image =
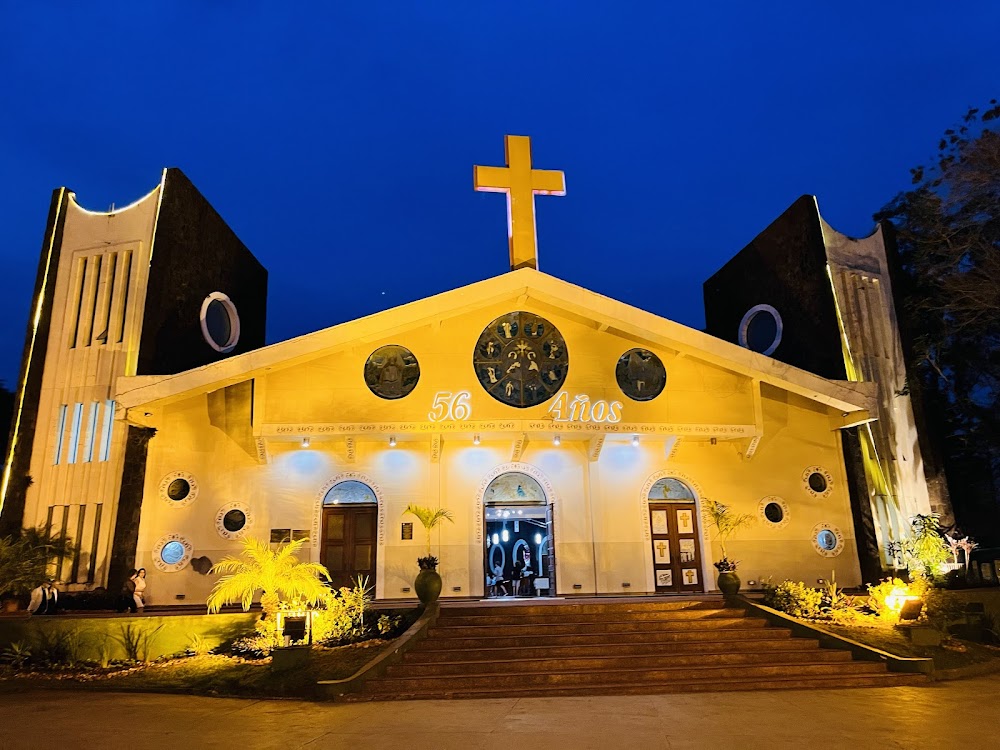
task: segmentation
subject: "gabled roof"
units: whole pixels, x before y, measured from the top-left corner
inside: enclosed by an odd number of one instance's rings
[[[529,300],[538,308],[548,308],[640,344],[667,348],[698,360],[750,377],[847,413],[869,409],[873,384],[828,380],[757,353],[530,268],[524,268],[446,292],[173,375],[125,377],[118,379],[116,400],[126,409],[156,404],[162,405],[198,394],[209,392],[276,370],[293,367],[330,354],[359,342],[373,342],[515,297],[522,306]]]

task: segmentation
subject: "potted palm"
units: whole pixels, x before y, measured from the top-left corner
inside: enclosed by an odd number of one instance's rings
[[[753,524],[756,520],[753,515],[734,513],[731,507],[716,500],[705,499],[702,506],[702,514],[709,527],[715,530],[715,538],[720,547],[722,558],[714,563],[718,573],[718,588],[726,596],[734,595],[740,590],[741,582],[736,572],[738,561],[729,559],[725,545],[726,540],[732,537],[736,532]]]
[[[454,522],[452,512],[446,509],[435,509],[409,504],[402,515],[409,514],[415,516],[425,528],[427,536],[427,555],[418,559],[419,572],[414,582],[414,588],[420,601],[426,605],[436,601],[440,595],[442,587],[442,579],[437,571],[438,559],[431,555],[431,531],[444,520]]]
[[[238,602],[248,611],[257,592],[261,592],[262,616],[255,626],[258,651],[268,653],[283,644],[283,635],[279,622],[279,613],[292,602],[300,606],[314,606],[325,600],[330,592],[322,579],[331,580],[326,568],[318,563],[298,561],[296,554],[308,540],[298,539],[272,550],[267,541],[248,537],[243,540],[243,549],[238,557],[229,556],[214,565],[211,572],[224,574],[217,582],[207,600],[208,613],[217,613],[225,603]]]

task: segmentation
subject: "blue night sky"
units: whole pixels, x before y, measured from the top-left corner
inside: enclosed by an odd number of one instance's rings
[[[129,203],[154,188],[165,165],[183,169],[270,272],[268,339],[274,342],[495,275],[509,269],[504,197],[472,190],[472,164],[502,165],[504,133],[531,135],[535,167],[566,170],[568,196],[537,198],[540,270],[692,326],[702,326],[701,283],[803,193],[818,194],[823,214],[834,227],[854,236],[871,232],[871,215],[908,184],[908,169],[932,156],[940,134],[972,106],[1000,94],[996,39],[1000,3],[628,3],[536,2],[329,3],[310,10],[275,9],[258,2],[76,4],[4,3],[0,7],[0,248],[0,378],[14,383],[51,189],[66,185],[92,210]]]

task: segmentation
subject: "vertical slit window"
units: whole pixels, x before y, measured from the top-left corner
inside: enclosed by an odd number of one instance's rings
[[[78,345],[79,335],[80,319],[84,293],[87,262],[87,258],[81,258],[78,262],[77,280],[75,285],[74,294],[75,305],[73,307],[75,314],[72,327],[72,333],[70,343],[70,348],[74,348]]]
[[[118,343],[123,342],[126,325],[130,287],[132,251],[126,251],[122,253],[122,261],[124,269],[123,300],[121,310],[121,321],[117,339]]]
[[[57,464],[61,463],[63,446],[65,434],[66,419],[67,411],[67,405],[63,404],[59,408],[56,425],[55,445],[54,458],[53,464]]]
[[[98,426],[98,418],[100,403],[94,400],[90,405],[87,423],[83,461],[88,462],[93,461],[96,439],[96,434]]]
[[[117,267],[117,253],[109,253],[107,257],[108,261],[105,267],[106,278],[103,289],[103,296],[100,303],[101,309],[95,328],[98,332],[94,341],[100,344],[106,344],[109,337],[114,294],[114,284]]]
[[[105,419],[102,432],[99,461],[108,461],[110,456],[111,443],[113,426],[115,409],[115,403],[113,400],[105,401]]]
[[[80,430],[82,422],[83,403],[75,403],[73,409],[67,456],[67,463],[76,463],[77,459],[80,436]]]
[[[95,505],[95,514],[93,532],[91,543],[90,552],[89,564],[87,576],[87,584],[93,584],[95,580],[96,571],[98,556],[98,545],[100,537],[100,530],[103,505],[101,502]]]
[[[89,323],[86,340],[86,346],[90,346],[94,337],[95,323],[98,314],[98,310],[100,295],[100,282],[103,256],[99,255],[94,258],[95,262],[93,272],[93,292],[92,296],[88,301]]]
[[[81,551],[87,506],[82,504],[78,506],[78,513],[76,533],[70,572],[70,583],[76,583],[78,578],[81,555]]]

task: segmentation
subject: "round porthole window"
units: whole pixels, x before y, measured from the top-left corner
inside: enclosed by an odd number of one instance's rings
[[[248,506],[244,503],[237,501],[222,506],[218,511],[215,518],[215,526],[218,534],[224,539],[233,540],[242,538],[249,530],[252,525],[252,515]]]
[[[159,538],[153,550],[153,563],[157,569],[166,572],[176,572],[187,566],[191,559],[193,550],[191,543],[185,538],[176,534],[170,534]]]
[[[766,496],[759,501],[758,508],[758,513],[768,525],[774,528],[779,528],[787,525],[789,518],[789,508],[787,503],[783,498],[776,496]]]
[[[812,541],[814,548],[819,555],[826,557],[835,557],[841,554],[845,542],[844,537],[840,529],[835,526],[822,523],[813,528]]]
[[[176,507],[185,507],[194,501],[198,494],[198,483],[194,476],[189,473],[177,471],[169,473],[162,478],[159,487],[159,496],[170,505]]]
[[[807,467],[802,476],[803,486],[807,493],[814,497],[821,498],[828,496],[830,494],[832,485],[832,475],[824,468],[820,466]]]
[[[238,343],[240,332],[240,322],[236,307],[226,294],[219,292],[213,292],[204,299],[201,309],[200,318],[203,336],[208,344],[218,352],[227,353],[233,350]]]
[[[751,308],[742,318],[738,333],[738,340],[740,345],[753,351],[766,355],[770,355],[780,346],[783,330],[783,324],[780,314],[772,305],[760,304]]]

